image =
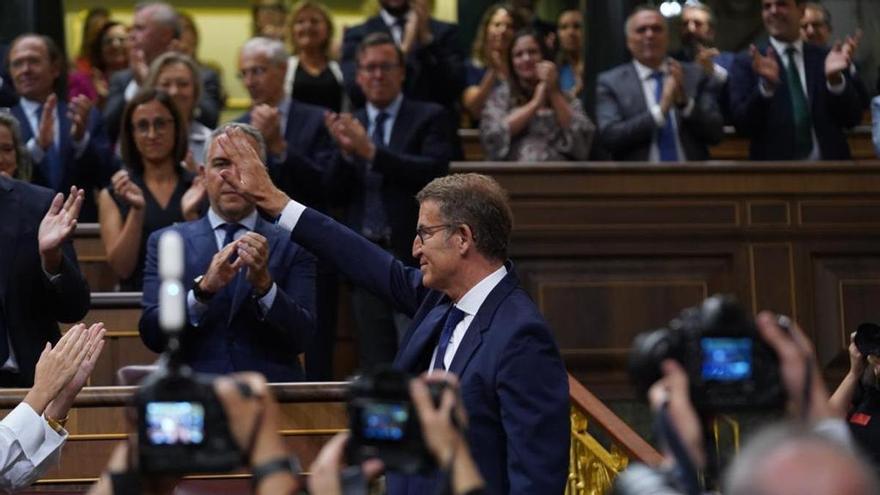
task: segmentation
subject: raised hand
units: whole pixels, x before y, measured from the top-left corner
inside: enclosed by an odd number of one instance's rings
[[[861,40],[863,36],[863,32],[861,29],[857,29],[854,35],[849,36],[844,40],[843,44],[843,48],[851,59],[852,59],[860,44]]]
[[[36,365],[35,372],[34,385],[24,399],[38,414],[42,414],[46,407],[73,378],[90,351],[88,345],[90,333],[83,323],[74,326],[64,334],[54,347],[47,342]]]
[[[38,131],[37,139],[37,143],[40,148],[47,151],[54,142],[54,135],[55,113],[57,102],[57,96],[52,92],[46,99],[43,105]]]
[[[231,261],[232,255],[237,251],[237,241],[228,244],[222,248],[219,252],[214,255],[208,268],[200,284],[202,290],[211,294],[216,294],[230,283],[244,264],[242,259],[239,257]]]
[[[769,85],[771,90],[776,88],[780,81],[780,69],[775,56],[775,52],[772,47],[768,47],[766,55],[762,55],[755,45],[751,45],[749,50],[752,60],[752,70]]]
[[[834,45],[826,57],[825,62],[825,74],[828,81],[832,84],[838,84],[843,80],[842,72],[848,68],[852,62],[849,48],[845,48],[838,40]]]
[[[77,395],[87,382],[103,349],[104,343],[105,328],[101,321],[90,326],[87,331],[86,350],[86,355],[80,364],[74,376],[52,401],[46,409],[46,416],[55,419],[65,418]]]
[[[554,91],[559,89],[558,76],[558,71],[556,65],[550,61],[545,60],[538,63],[536,67],[537,75],[539,80],[545,83],[549,91]]]
[[[269,259],[269,245],[267,239],[263,236],[255,232],[248,232],[237,240],[237,253],[247,270],[246,278],[255,289],[256,294],[260,295],[264,295],[268,292],[272,285],[272,279],[268,269]]]
[[[114,193],[117,197],[134,209],[139,210],[145,208],[145,199],[142,188],[131,180],[128,171],[124,170],[118,170],[111,178],[111,186]]]
[[[71,122],[71,136],[75,142],[83,139],[88,126],[88,119],[93,103],[89,98],[84,95],[80,94],[71,99],[68,105],[67,115]]]
[[[216,138],[217,145],[221,147],[230,161],[236,165],[237,171],[227,169],[219,171],[225,182],[272,217],[278,216],[291,199],[274,185],[265,166],[243,131],[239,129],[231,129]]]
[[[198,218],[201,212],[201,206],[206,195],[206,188],[202,176],[196,176],[193,180],[192,184],[183,195],[181,198],[181,208],[183,216],[186,220],[194,220]]]
[[[706,75],[710,76],[714,74],[715,69],[714,60],[720,53],[717,48],[711,48],[698,44],[697,47],[697,52],[694,60],[700,65]]]
[[[705,465],[705,455],[701,423],[691,403],[687,374],[678,362],[668,359],[660,363],[664,376],[648,389],[648,399],[652,410],[657,411],[666,406],[669,418],[692,461],[698,467]]]
[[[188,150],[184,158],[181,162],[181,166],[185,169],[193,173],[198,173],[198,164],[195,160],[192,151]]]
[[[139,49],[132,49],[130,52],[129,65],[135,80],[139,84],[143,84],[148,76],[149,70],[149,65],[147,64],[145,55],[143,50]]]
[[[62,256],[61,247],[64,242],[69,239],[76,227],[78,218],[84,197],[84,190],[72,186],[66,201],[61,193],[56,194],[47,212],[41,221],[38,232],[38,245],[44,270],[52,274],[59,272]]]
[[[269,151],[274,154],[281,154],[286,148],[286,142],[281,132],[280,113],[277,108],[272,107],[266,104],[259,104],[252,109],[251,116],[251,124],[258,129],[266,141]]]
[[[687,98],[684,81],[684,73],[681,64],[676,60],[668,60],[668,66],[669,76],[666,81],[670,80],[674,81],[673,102],[679,105],[683,105],[687,103]]]

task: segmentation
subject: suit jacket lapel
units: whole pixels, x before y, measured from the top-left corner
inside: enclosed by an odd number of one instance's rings
[[[408,132],[412,129],[411,122],[413,116],[411,112],[407,111],[407,101],[405,97],[401,102],[401,104],[395,117],[388,145],[390,149],[398,151],[403,151],[408,140]]]
[[[622,94],[630,94],[635,96],[632,100],[635,106],[633,110],[633,114],[639,114],[646,113],[648,109],[646,102],[646,96],[653,99],[653,95],[645,95],[642,82],[638,73],[632,63],[625,65],[625,70],[618,82],[622,86],[621,89]]]
[[[428,352],[428,348],[436,345],[437,334],[440,329],[444,318],[451,304],[448,298],[444,297],[442,301],[431,309],[416,327],[395,359],[394,364],[396,368],[412,372],[425,371],[417,368],[420,363],[420,359]]]
[[[11,110],[13,114],[19,122],[22,135],[22,142],[26,143],[35,136],[31,128],[30,122],[27,117],[21,103],[17,103]]]
[[[60,184],[64,187],[74,179],[70,175],[75,166],[75,154],[72,148],[71,126],[71,122],[67,117],[67,105],[64,101],[59,101],[57,107],[59,138],[58,149],[59,157],[62,163],[61,177]]]

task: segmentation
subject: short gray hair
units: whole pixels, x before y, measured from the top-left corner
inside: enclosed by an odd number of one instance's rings
[[[240,129],[247,135],[253,138],[257,144],[257,151],[260,158],[265,166],[267,159],[267,146],[264,138],[257,128],[249,124],[237,122],[232,122],[223,124],[211,132],[210,136],[206,144],[205,151],[206,156],[202,158],[206,166],[209,165],[207,157],[213,143],[217,137],[233,129]]]
[[[282,41],[266,37],[258,36],[247,40],[242,46],[240,52],[241,55],[257,53],[262,53],[266,55],[272,63],[279,66],[287,63],[289,55]]]
[[[155,23],[166,27],[172,30],[174,39],[179,39],[182,33],[182,27],[178,13],[171,5],[165,2],[160,2],[151,1],[147,2],[140,2],[135,6],[134,11],[138,12],[147,8],[152,8],[153,10],[150,20]]]
[[[636,15],[642,12],[653,12],[660,16],[663,21],[664,26],[668,27],[666,17],[662,15],[658,8],[652,5],[648,4],[643,4],[635,7],[630,14],[626,19],[624,26],[624,35],[628,37],[630,30],[632,21]]]

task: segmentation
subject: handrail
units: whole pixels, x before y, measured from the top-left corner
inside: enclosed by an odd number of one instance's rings
[[[142,292],[91,292],[90,309],[134,308],[140,308],[142,299]]]
[[[280,403],[313,402],[341,402],[346,400],[347,382],[310,382],[306,383],[269,383],[269,388]],[[74,401],[73,408],[114,407],[130,406],[133,395],[138,387],[132,386],[101,386],[83,388]],[[29,389],[0,389],[0,408],[9,409],[16,407],[24,398]]]
[[[568,378],[570,399],[573,404],[591,417],[600,428],[608,434],[615,444],[622,448],[628,457],[650,465],[658,465],[662,460],[661,454],[643,439],[602,402],[569,373]]]

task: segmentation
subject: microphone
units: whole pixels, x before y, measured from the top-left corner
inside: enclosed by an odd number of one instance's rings
[[[185,292],[181,282],[184,272],[184,249],[183,240],[180,234],[169,229],[160,236],[158,248],[159,274],[161,281],[159,293],[159,323],[164,332],[168,334],[177,334],[184,328],[186,316],[185,303]]]

